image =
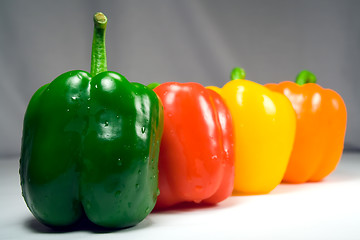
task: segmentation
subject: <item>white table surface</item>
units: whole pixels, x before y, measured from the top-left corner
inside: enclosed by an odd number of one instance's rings
[[[360,239],[360,153],[345,153],[336,170],[322,182],[292,185],[288,184],[281,184],[269,194],[252,196],[233,196],[213,207],[201,208],[186,208],[158,213],[151,213],[143,222],[132,228],[109,232],[104,232],[83,226],[70,232],[55,232],[37,222],[27,208],[21,194],[18,171],[18,159],[0,159],[0,239],[100,239],[132,239],[224,239],[342,239]]]

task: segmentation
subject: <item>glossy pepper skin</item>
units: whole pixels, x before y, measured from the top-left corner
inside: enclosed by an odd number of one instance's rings
[[[94,17],[95,27],[91,74],[78,70],[64,73],[50,83],[43,86],[34,94],[29,103],[24,120],[20,167],[21,184],[23,196],[31,212],[40,222],[53,227],[63,227],[72,225],[85,215],[92,222],[100,226],[111,228],[121,228],[135,225],[146,217],[154,207],[158,191],[158,156],[163,124],[162,105],[155,93],[147,87],[138,83],[130,83],[119,73],[106,71],[106,58],[104,40],[106,17],[98,12]]]
[[[339,94],[330,89],[325,89],[316,83],[316,77],[310,72],[305,70],[300,72],[297,78],[296,83],[288,81],[282,82],[278,84],[266,84],[268,88],[281,93],[288,97],[292,104],[297,116],[297,125],[295,141],[290,160],[283,181],[291,183],[298,183],[320,181],[332,172],[336,167],[341,157],[343,149],[346,126],[347,113],[345,103]]]
[[[164,108],[164,131],[161,143],[159,161],[159,186],[160,192],[155,209],[163,209],[184,202],[189,202],[215,204],[227,198],[232,194],[234,173],[234,155],[233,148],[234,140],[231,115],[221,97],[215,92],[206,89],[198,83],[179,83],[172,82],[154,86],[154,90],[162,101]]]
[[[289,100],[281,94],[274,92],[259,84],[245,79],[245,73],[243,69],[235,68],[232,73],[232,80],[226,84],[222,88],[212,87],[207,87],[219,93],[225,101],[231,113],[233,119],[236,142],[235,147],[235,173],[234,194],[246,195],[247,194],[264,194],[269,192],[275,188],[281,181],[285,172],[289,159],[294,140],[296,123],[294,111]]]

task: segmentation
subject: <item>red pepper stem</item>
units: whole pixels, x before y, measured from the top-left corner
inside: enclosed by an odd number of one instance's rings
[[[231,80],[244,79],[246,78],[246,73],[244,69],[242,68],[236,67],[232,70],[230,78]]]
[[[147,85],[147,86],[152,89],[153,89],[159,86],[161,84],[157,82],[154,82]]]
[[[94,26],[93,41],[92,45],[91,64],[91,75],[94,76],[102,72],[108,71],[107,70],[106,50],[105,43],[105,33],[107,22],[107,18],[103,13],[99,12],[96,12],[94,16]]]
[[[303,71],[299,72],[296,78],[295,83],[299,85],[303,85],[307,83],[316,83],[317,81],[317,79],[315,75],[311,72],[307,70],[301,70]]]

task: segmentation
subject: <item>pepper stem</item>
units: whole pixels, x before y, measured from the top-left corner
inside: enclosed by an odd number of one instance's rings
[[[303,71],[299,72],[296,78],[295,83],[299,85],[303,85],[307,83],[316,83],[317,81],[317,79],[315,75],[311,72],[307,70],[301,70]]]
[[[232,70],[230,78],[231,80],[244,79],[246,78],[246,73],[244,69],[242,68],[236,67]]]
[[[106,50],[105,43],[105,33],[107,22],[107,18],[103,13],[99,12],[96,12],[94,16],[94,26],[93,41],[92,45],[91,64],[91,75],[94,76],[102,72],[108,71],[107,70]]]
[[[160,85],[160,83],[156,82],[154,82],[147,85],[150,89],[153,89]]]

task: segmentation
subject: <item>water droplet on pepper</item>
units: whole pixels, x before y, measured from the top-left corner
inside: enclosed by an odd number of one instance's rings
[[[117,161],[117,165],[119,166],[123,165],[122,164],[121,158],[118,158]]]

